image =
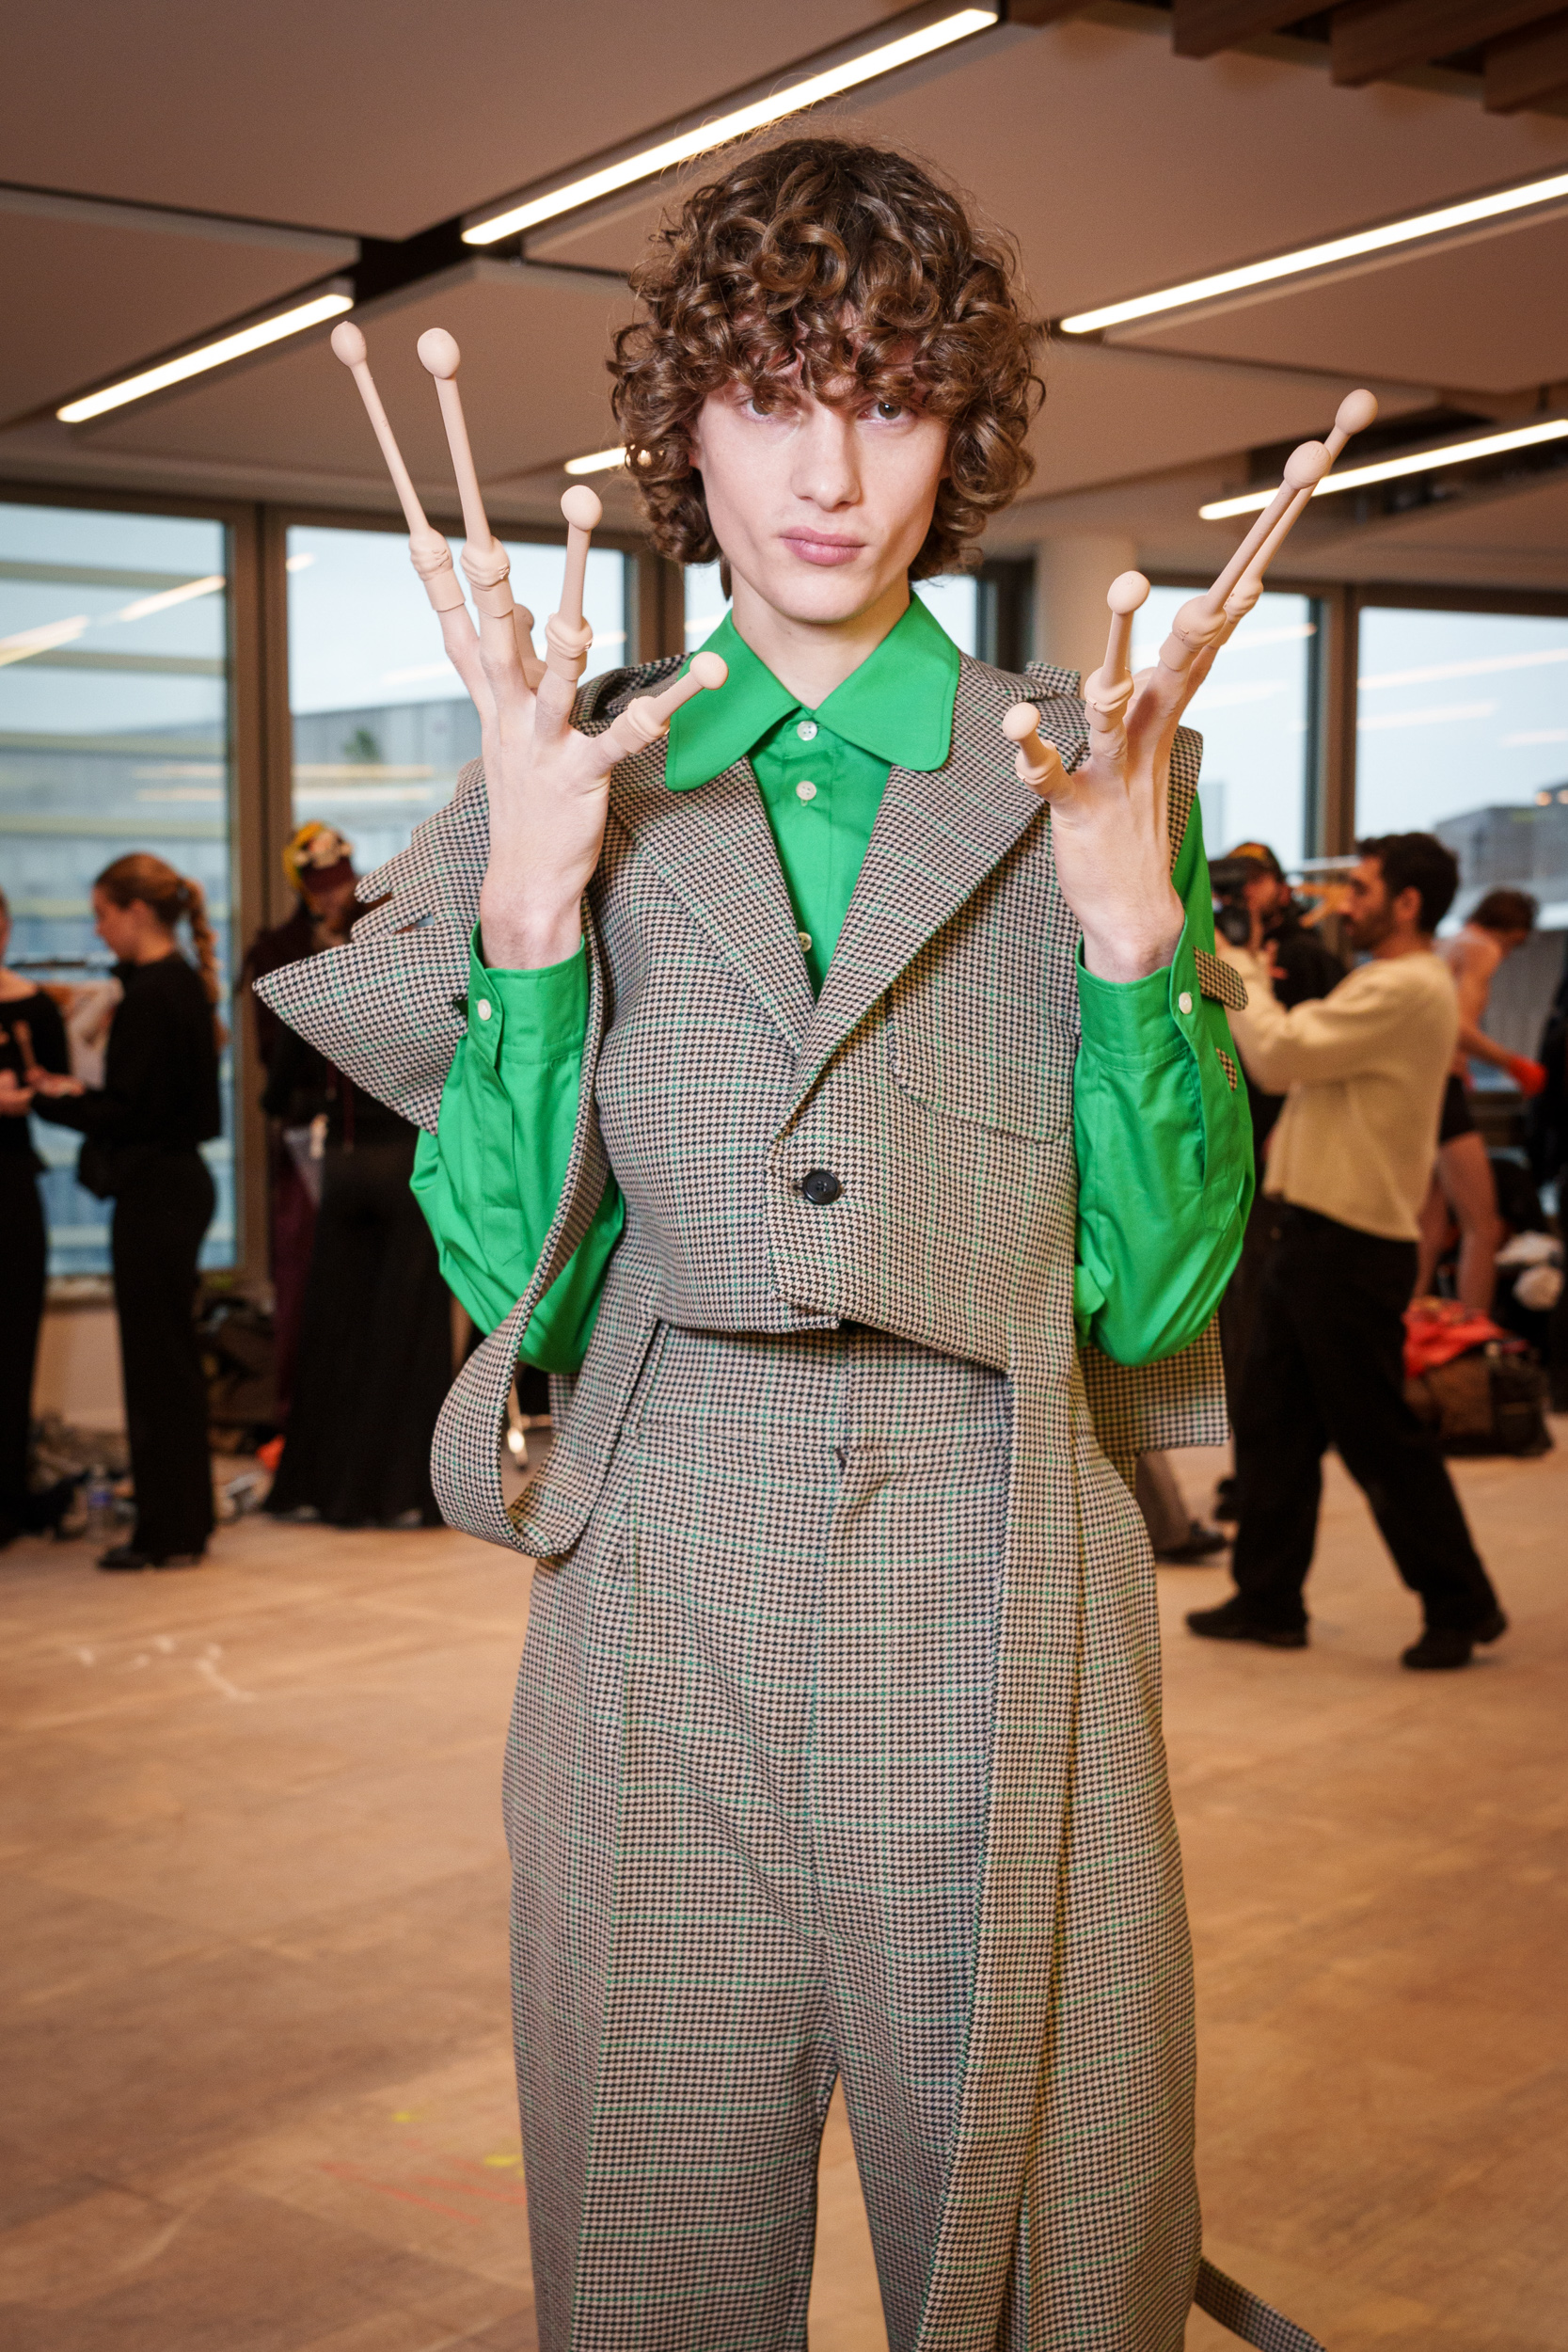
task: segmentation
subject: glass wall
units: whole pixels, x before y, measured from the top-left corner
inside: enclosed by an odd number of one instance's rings
[[[1189,707],[1186,722],[1205,739],[1200,787],[1205,843],[1212,858],[1249,840],[1266,843],[1289,868],[1312,852],[1308,838],[1311,650],[1318,625],[1310,598],[1268,591],[1224,649],[1212,675]],[[1155,586],[1134,619],[1132,659],[1134,670],[1153,662],[1178,609],[1194,594],[1190,588]]]
[[[1461,855],[1466,898],[1504,882],[1534,890],[1554,927],[1568,926],[1568,619],[1370,605],[1360,614],[1356,764],[1356,826],[1361,834],[1434,827]]]
[[[479,754],[479,720],[443,652],[438,622],[411,566],[404,536],[381,531],[297,526],[288,532],[289,646],[295,822],[314,818],[332,823],[355,845],[357,870],[366,873],[404,846],[414,827],[450,800],[460,768]],[[619,552],[593,548],[588,558],[583,612],[595,632],[587,675],[626,661],[626,561]],[[542,623],[559,601],[563,551],[559,546],[507,541],[514,596],[536,615],[535,640],[543,649]],[[460,564],[463,541],[453,540],[453,555]]]
[[[135,850],[151,851],[203,886],[226,974],[231,974],[230,816],[230,737],[226,529],[212,520],[17,503],[0,505],[0,880],[13,910],[12,961],[61,993],[90,1080],[114,992],[110,960],[92,930],[90,882],[110,860]],[[43,1184],[53,1275],[96,1275],[106,1271],[108,1206],[74,1184],[79,1139],[68,1130],[33,1120],[35,1143],[49,1170]],[[231,1067],[223,1057],[224,1137],[204,1148],[217,1188],[217,1208],[203,1248],[204,1265],[230,1264],[235,1242]]]

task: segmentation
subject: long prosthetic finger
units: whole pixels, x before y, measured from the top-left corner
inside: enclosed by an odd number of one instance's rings
[[[1036,706],[1025,702],[1011,706],[1002,719],[1003,733],[1018,746],[1014,768],[1020,781],[1033,788],[1041,798],[1049,799],[1066,778],[1065,765],[1054,746],[1038,734],[1040,713]]]
[[[1332,463],[1324,443],[1306,442],[1293,451],[1285,464],[1283,484],[1209,589],[1180,607],[1157,658],[1161,665],[1184,679],[1196,660],[1214,649],[1226,633],[1226,601],[1273,535],[1276,527],[1301,493],[1310,495]]]
[[[684,675],[659,694],[641,697],[631,702],[606,732],[617,758],[625,757],[643,749],[665,733],[675,711],[702,691],[721,688],[728,678],[727,666],[719,655],[703,651],[693,657]]]
[[[369,367],[365,337],[359,326],[345,319],[335,327],[330,340],[333,353],[353,375],[386,461],[408,527],[411,562],[424,584],[432,608],[440,615],[465,611],[465,600],[446,538],[429,524],[400,451]]]
[[[1091,752],[1119,760],[1126,753],[1125,713],[1134,689],[1129,661],[1132,616],[1148,596],[1150,581],[1138,571],[1129,571],[1115,579],[1106,596],[1112,617],[1105,660],[1085,682],[1083,691],[1088,721]]]
[[[1310,487],[1297,492],[1252,559],[1225,603],[1226,626],[1217,643],[1223,644],[1254,608],[1261,593],[1264,574],[1314,493]],[[1337,412],[1335,423],[1323,445],[1332,466],[1353,436],[1370,426],[1379,411],[1376,397],[1365,389],[1347,394]]]
[[[602,505],[597,496],[584,485],[576,485],[562,495],[560,507],[569,529],[560,609],[546,621],[546,668],[575,687],[583,673],[594,634],[583,614],[586,564],[592,532],[602,516]]]
[[[477,475],[456,378],[462,357],[454,338],[444,329],[432,328],[420,336],[416,346],[419,358],[435,381],[464,517],[466,540],[462,561],[479,618],[480,639],[486,652],[505,668],[520,665],[531,689],[538,680],[528,675],[529,666],[515,624],[514,601],[510,587],[510,560],[490,529]]]

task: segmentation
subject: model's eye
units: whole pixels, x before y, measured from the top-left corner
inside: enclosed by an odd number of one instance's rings
[[[906,404],[895,400],[884,399],[875,404],[873,413],[878,420],[883,421],[896,421],[907,413]]]

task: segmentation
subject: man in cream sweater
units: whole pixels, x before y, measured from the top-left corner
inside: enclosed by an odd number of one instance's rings
[[[1422,1599],[1426,1629],[1402,1659],[1412,1669],[1458,1668],[1506,1627],[1434,1438],[1403,1399],[1402,1319],[1416,1274],[1419,1210],[1432,1174],[1443,1092],[1460,1025],[1453,977],[1433,949],[1433,934],[1458,886],[1454,857],[1431,834],[1406,834],[1367,840],[1348,890],[1351,944],[1368,957],[1323,999],[1282,1008],[1257,950],[1224,949],[1248,984],[1248,1009],[1229,1017],[1245,1067],[1259,1086],[1289,1096],[1272,1137],[1264,1185],[1273,1241],[1235,1422],[1240,1515],[1233,1559],[1234,1597],[1186,1618],[1195,1634],[1300,1649],[1307,1639],[1303,1590],[1314,1549],[1323,1452],[1332,1443],[1366,1495],[1402,1578]]]

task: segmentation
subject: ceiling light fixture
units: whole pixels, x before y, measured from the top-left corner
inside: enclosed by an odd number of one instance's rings
[[[1253,288],[1327,269],[1402,245],[1441,237],[1507,215],[1568,200],[1568,173],[1560,173],[1182,283],[1061,319],[1056,325],[1061,332],[1081,336],[1175,310],[1196,306]]]
[[[137,373],[56,408],[55,416],[69,425],[83,422],[303,331],[353,309],[353,294],[341,288],[335,288],[174,358]]]
[[[565,462],[563,471],[575,477],[605,471],[624,466],[626,458],[625,447],[618,446],[580,456]]]
[[[1331,473],[1319,483],[1311,495],[1314,499],[1524,449],[1568,437],[1568,418],[1556,418],[1525,427],[1370,463]],[[1204,504],[1198,510],[1200,519],[1214,521],[1262,510],[1275,494],[1273,488]]]
[[[665,135],[610,156],[598,167],[473,219],[462,229],[464,243],[485,246],[616,193],[690,158],[994,27],[1001,16],[999,4],[949,9],[923,8],[910,11],[904,21],[920,20],[895,37],[845,45],[795,70],[801,78],[784,80],[754,97],[715,102],[722,110],[670,126]]]

